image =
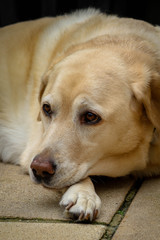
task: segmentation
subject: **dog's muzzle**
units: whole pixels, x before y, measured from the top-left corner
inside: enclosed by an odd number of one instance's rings
[[[36,182],[41,183],[49,184],[56,171],[56,165],[54,164],[54,160],[47,151],[45,151],[35,156],[30,166],[30,167],[35,178]]]

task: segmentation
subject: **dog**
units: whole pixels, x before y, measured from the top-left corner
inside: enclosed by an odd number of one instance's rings
[[[77,221],[94,220],[100,215],[101,201],[89,176],[96,175],[102,175],[112,177],[118,177],[130,174],[142,176],[151,176],[160,174],[160,34],[160,28],[139,20],[109,16],[94,9],[88,9],[78,11],[64,16],[50,17],[15,24],[1,28],[0,33],[0,142],[0,157],[2,161],[21,165],[23,170],[29,173],[33,181],[41,184],[46,187],[56,189],[66,189],[60,203],[71,217],[76,217]]]

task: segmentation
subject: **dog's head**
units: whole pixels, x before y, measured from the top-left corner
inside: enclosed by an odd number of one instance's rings
[[[155,55],[148,46],[141,43],[139,39],[129,39],[128,42],[121,39],[109,39],[105,36],[72,48],[63,55],[58,61],[53,64],[43,78],[39,98],[41,107],[40,114],[40,120],[43,126],[42,141],[37,154],[33,160],[31,166],[31,174],[33,178],[41,182],[48,187],[59,188],[71,185],[76,182],[90,175],[122,176],[136,170],[143,169],[146,165],[148,158],[148,151],[154,128],[160,128],[160,77],[158,73],[158,68]]]

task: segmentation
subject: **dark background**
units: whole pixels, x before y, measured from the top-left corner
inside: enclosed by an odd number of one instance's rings
[[[73,1],[65,0],[7,0],[0,0],[0,26],[3,26],[20,21],[29,20],[46,16],[55,16],[61,14],[70,12],[76,9],[80,9],[89,7],[93,7],[98,8],[105,12],[109,14],[116,14],[120,16],[126,17],[130,17],[144,20],[149,22],[153,24],[160,25],[160,1],[156,0],[136,1],[138,0],[97,0],[99,1],[93,0],[71,0]]]

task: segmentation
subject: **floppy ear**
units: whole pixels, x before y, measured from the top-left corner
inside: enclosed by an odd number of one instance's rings
[[[152,77],[147,81],[149,82],[139,81],[141,82],[132,83],[132,89],[136,98],[138,101],[138,102],[142,103],[144,107],[148,118],[155,128],[160,129],[160,75],[156,73],[157,74],[152,75]]]

